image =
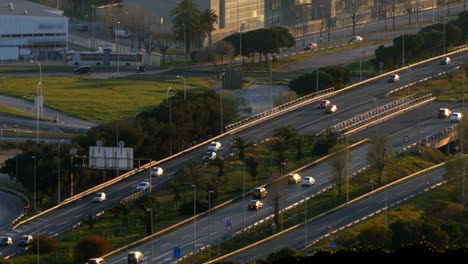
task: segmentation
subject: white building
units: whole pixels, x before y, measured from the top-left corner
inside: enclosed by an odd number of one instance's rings
[[[63,16],[63,11],[46,6],[23,0],[0,0],[0,61],[11,61],[37,59],[38,60],[62,60],[64,52],[67,50],[68,28],[68,17]]]

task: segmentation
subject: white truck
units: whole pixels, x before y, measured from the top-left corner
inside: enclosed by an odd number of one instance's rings
[[[130,36],[129,32],[126,30],[119,29],[115,30],[116,37],[117,35],[120,38],[129,38]]]

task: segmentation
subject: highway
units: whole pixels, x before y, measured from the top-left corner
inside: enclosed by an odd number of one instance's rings
[[[317,108],[317,102],[307,105],[277,117],[237,132],[229,134],[220,139],[223,146],[227,146],[230,139],[234,136],[245,137],[253,141],[260,142],[271,137],[275,128],[291,125],[297,128],[301,134],[315,133],[341,120],[344,120],[390,101],[383,96],[390,90],[402,84],[386,83],[384,79],[378,79],[343,93],[339,93],[328,98],[339,106],[339,111],[331,115],[326,114]],[[114,202],[118,202],[134,193],[134,187],[141,181],[147,179],[149,174],[147,171],[102,189],[108,194],[108,199],[105,203],[95,204],[91,203],[91,197],[87,197],[58,208],[36,220],[25,223],[9,233],[16,241],[21,234],[42,234],[53,235],[68,231],[89,214],[98,214],[107,208]],[[441,105],[451,108],[457,107],[456,103],[433,102],[425,105],[424,111],[414,111],[406,112],[403,116],[410,115],[406,122],[396,122],[395,127],[399,131],[412,127],[405,134],[411,139],[417,138],[417,129],[414,128],[414,120],[424,120],[420,125],[420,133],[438,131],[451,124],[448,120],[437,120],[436,116]],[[193,247],[193,226],[189,224],[161,238],[154,239],[158,246],[155,250],[158,262],[163,262],[172,252],[174,245],[181,246],[182,255],[189,254]],[[410,73],[404,72],[400,74],[403,82],[408,78],[414,80],[428,76],[455,66],[468,56],[466,52],[458,56],[452,57],[454,63],[446,67],[432,62],[413,68]],[[206,146],[203,146],[191,152],[163,163],[160,165],[165,169],[166,175],[156,180],[156,187],[168,180],[175,171],[191,159],[200,160]],[[300,189],[302,192],[286,191],[295,195],[289,195],[287,199],[298,199],[298,196],[311,195],[315,192],[329,185],[327,163],[323,163],[313,167],[313,171],[303,171],[304,175],[309,173],[316,176],[317,180],[316,185],[308,189]],[[213,223],[224,223],[229,218],[234,223],[233,232],[245,224],[241,215],[236,216],[235,212],[242,212],[243,204],[237,202],[223,210]],[[264,209],[254,212],[250,212],[245,220],[247,226],[268,215],[269,203],[267,198]],[[365,151],[364,147],[353,150],[352,163],[353,170],[363,167],[366,162],[362,158]],[[203,233],[202,228],[206,229],[208,224],[197,224],[197,248],[205,244],[207,237]],[[7,255],[15,251],[17,247],[12,247],[5,250],[2,254]],[[110,264],[122,257],[118,255],[114,258],[108,259]],[[386,129],[382,123],[379,127],[379,132],[384,133]],[[397,143],[401,145],[401,133],[395,139]],[[227,155],[229,151],[225,148],[222,155]],[[375,101],[369,102],[369,98],[375,98]],[[288,186],[288,188],[299,187],[301,186]],[[169,237],[176,233],[172,239]],[[411,121],[413,125],[407,125]],[[150,242],[146,245],[150,248]],[[152,255],[145,252],[147,256]]]
[[[349,91],[332,96],[328,98],[339,107],[338,113],[327,115],[317,108],[317,103],[310,104],[246,129],[227,135],[220,140],[225,147],[233,136],[245,137],[256,142],[260,142],[271,137],[275,128],[291,124],[298,129],[301,134],[309,134],[316,133],[324,128],[362,113],[390,101],[383,96],[390,90],[404,83],[417,80],[452,67],[467,59],[466,51],[463,55],[452,57],[452,65],[446,66],[440,66],[435,62],[415,67],[410,71],[404,71],[400,73],[402,82],[394,84],[385,83],[385,78],[370,82]],[[110,206],[114,202],[118,202],[134,193],[134,188],[138,182],[147,179],[149,172],[145,172],[103,189],[108,195],[108,201],[98,205],[91,203],[90,196],[59,208],[37,219],[22,225],[16,229],[3,234],[12,236],[15,242],[22,234],[42,234],[53,235],[67,232],[89,214],[98,214]],[[408,112],[399,117],[391,128],[384,125],[393,121],[388,121],[379,125],[367,133],[385,133],[392,134],[394,148],[398,149],[408,142],[402,143],[402,135],[407,136],[412,140],[418,138],[417,131],[423,136],[426,131],[431,132],[440,130],[450,125],[449,121],[436,119],[437,110],[444,105],[455,109],[461,105],[454,103],[433,102],[424,106],[421,110]],[[147,256],[154,256],[154,260],[164,263],[171,262],[173,246],[181,247],[182,255],[190,254],[194,248],[192,233],[194,227],[189,224],[163,237],[155,238],[153,243],[154,251],[150,253],[152,243],[147,243],[139,248]],[[264,208],[258,211],[247,213],[245,219],[243,212],[246,208],[243,203],[236,202],[229,206],[212,214],[213,226],[218,226],[212,230],[211,236],[221,238],[225,231],[225,223],[229,220],[233,222],[232,232],[256,222],[268,215],[271,205],[266,199]],[[312,194],[328,186],[329,165],[323,163],[301,173],[315,175],[318,183],[311,188],[286,191],[295,194],[287,197],[290,202]],[[169,180],[173,173],[191,159],[200,160],[206,146],[163,163],[166,172],[165,176],[157,179],[155,183],[156,187]],[[208,226],[205,218],[198,219],[196,249],[208,243]],[[365,166],[366,161],[354,158],[352,162],[353,171]],[[352,157],[363,157],[366,148],[362,146],[353,150]],[[16,246],[2,250],[2,255],[11,255],[15,253]],[[123,254],[108,259],[106,263],[117,263],[122,260]],[[415,120],[419,121],[419,129],[415,129]],[[230,152],[225,148],[222,154],[227,156]],[[399,133],[390,133],[391,129],[398,129]],[[287,186],[292,188],[301,186]]]

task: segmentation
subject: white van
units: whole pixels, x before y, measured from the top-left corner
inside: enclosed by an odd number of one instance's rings
[[[141,263],[142,263],[144,259],[144,255],[139,251],[131,251],[133,252],[129,252],[127,258],[128,264]]]
[[[120,37],[121,38],[129,38],[130,36],[129,32],[127,30],[123,30],[119,29],[115,31],[116,36]]]

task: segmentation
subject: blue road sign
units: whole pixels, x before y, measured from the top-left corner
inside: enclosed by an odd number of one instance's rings
[[[336,247],[336,243],[335,242],[331,242],[330,244],[330,248],[333,249],[337,248]]]
[[[175,247],[174,249],[173,256],[174,254],[174,259],[179,259],[181,256],[181,251],[180,247]]]
[[[232,226],[232,224],[231,220],[227,220],[226,223],[227,228],[228,227]]]

